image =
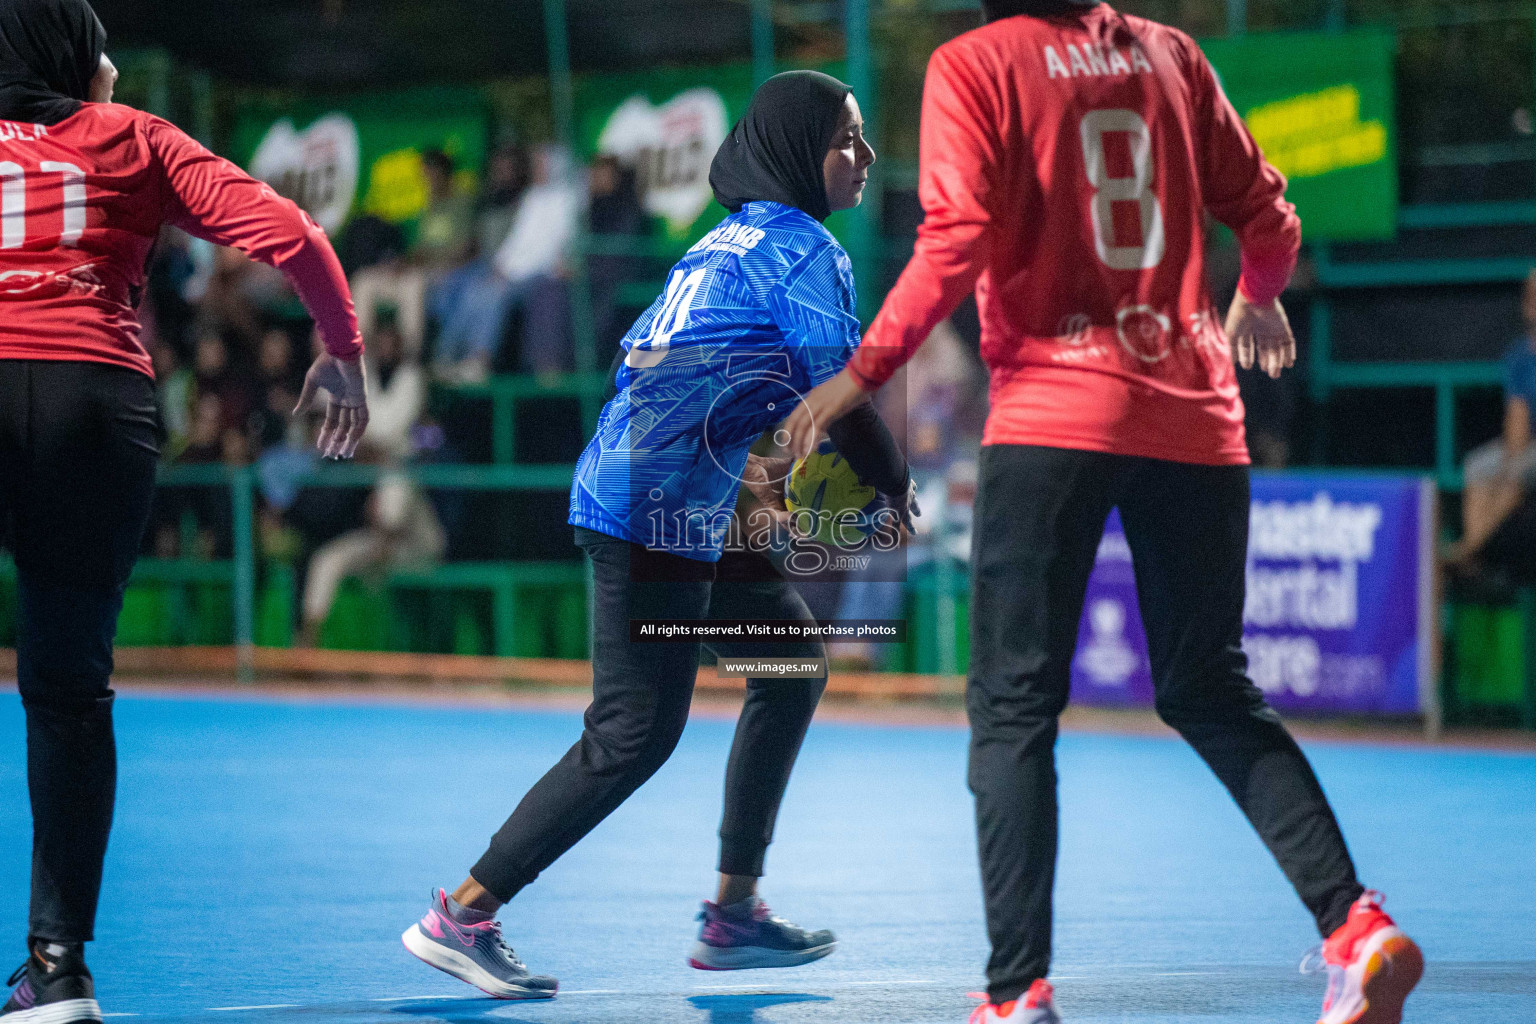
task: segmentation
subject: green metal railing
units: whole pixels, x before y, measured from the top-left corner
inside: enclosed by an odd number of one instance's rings
[[[442,393],[454,400],[484,400],[490,402],[492,411],[492,441],[493,461],[502,467],[516,463],[517,404],[530,399],[573,399],[579,404],[582,425],[588,435],[595,431],[609,382],[605,373],[586,372],[547,378],[512,375],[495,376],[483,383],[454,385],[443,388]]]
[[[254,677],[257,553],[255,545],[255,522],[257,471],[253,466],[204,465],[168,465],[161,468],[156,482],[162,487],[227,487],[231,493],[233,543],[231,559],[227,563],[203,562],[205,570],[230,579],[238,675],[245,682]],[[495,466],[473,465],[424,465],[398,469],[350,464],[316,466],[292,481],[300,486],[370,488],[386,475],[402,475],[423,489],[498,491],[564,491],[570,488],[574,465]]]

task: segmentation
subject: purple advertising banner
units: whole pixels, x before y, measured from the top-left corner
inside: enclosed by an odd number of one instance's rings
[[[1243,644],[1249,659],[1249,675],[1275,707],[1288,712],[1379,715],[1436,715],[1431,674],[1433,488],[1425,478],[1318,474],[1254,474]],[[1151,706],[1153,688],[1136,592],[1132,557],[1116,513],[1109,519],[1088,590],[1073,669],[1073,700],[1106,706]]]

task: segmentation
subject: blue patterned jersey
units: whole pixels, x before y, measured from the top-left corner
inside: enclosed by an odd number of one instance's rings
[[[729,217],[696,244],[671,271],[665,291],[636,322],[622,342],[627,354],[617,376],[618,395],[603,408],[596,433],[578,461],[570,504],[571,524],[672,553],[709,562],[720,558],[750,447],[767,428],[787,418],[808,391],[834,376],[849,360],[859,341],[853,276],[846,252],[820,223],[800,210],[772,202],[753,202]]]

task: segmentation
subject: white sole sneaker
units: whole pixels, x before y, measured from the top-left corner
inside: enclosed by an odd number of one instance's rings
[[[419,926],[414,924],[402,934],[402,941],[406,949],[423,962],[475,987],[497,999],[512,1000],[545,999],[555,997],[556,991],[530,988],[501,981],[479,966],[469,957],[442,946],[421,933]],[[5,1018],[0,1024],[9,1024],[9,1018]],[[55,1024],[51,1020],[45,1024]]]
[[[720,971],[800,966],[824,958],[835,950],[836,942],[799,950],[784,950],[747,946],[722,948],[711,946],[701,941],[696,941],[689,953],[688,962],[694,969]]]
[[[0,1024],[93,1024],[103,1019],[96,999],[74,999],[39,1006],[6,1014],[0,1018]]]
[[[1424,968],[1423,954],[1415,942],[1396,927],[1385,927],[1370,936],[1352,963],[1346,968],[1345,983],[1339,999],[1320,1020],[1318,1024],[1401,1024],[1405,1000],[1421,978]]]

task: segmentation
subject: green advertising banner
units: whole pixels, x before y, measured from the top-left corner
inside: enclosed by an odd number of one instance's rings
[[[327,232],[335,233],[356,213],[370,213],[396,224],[411,226],[427,204],[427,187],[421,164],[421,153],[433,147],[445,151],[456,163],[462,189],[472,189],[484,165],[489,117],[483,94],[471,89],[426,89],[386,95],[307,100],[282,106],[260,103],[248,104],[239,112],[232,141],[232,158],[306,210]]]
[[[1230,98],[1269,160],[1289,178],[1288,198],[1297,206],[1308,239],[1365,240],[1393,238],[1396,230],[1398,199],[1394,78],[1395,37],[1387,32],[1361,31],[1335,34],[1281,33],[1205,41],[1201,43]]]
[[[662,68],[641,74],[585,76],[576,85],[576,143],[585,162],[600,154],[610,154],[636,167],[647,210],[662,223],[669,238],[692,242],[723,216],[724,210],[713,204],[707,176],[714,153],[749,101],[754,87],[750,64],[730,64],[704,68]]]
[[[690,245],[722,219],[726,212],[714,202],[708,179],[710,164],[725,135],[745,111],[753,92],[753,69],[749,63],[692,68],[661,68],[638,74],[585,76],[576,82],[576,142],[579,157],[586,162],[600,154],[613,155],[637,168],[648,212],[659,221],[667,238]],[[834,215],[826,224],[837,235],[845,215]],[[839,64],[819,68],[836,76],[842,71]]]

